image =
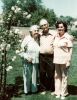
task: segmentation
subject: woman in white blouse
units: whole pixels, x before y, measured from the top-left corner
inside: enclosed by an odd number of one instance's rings
[[[55,38],[53,46],[54,46],[54,57],[53,61],[55,64],[55,92],[56,98],[62,97],[61,98],[61,99],[65,99],[65,95],[66,97],[68,95],[67,84],[67,73],[68,71],[67,66],[69,66],[68,63],[70,62],[72,53],[72,49],[73,45],[72,40],[72,36],[67,33],[67,24],[66,23],[62,21],[58,21],[56,24],[57,32],[57,34]]]
[[[39,57],[39,42],[38,44],[39,40],[39,30],[37,25],[34,25],[30,27],[30,35],[26,36],[22,42],[21,47],[21,48],[23,52],[21,53],[20,54],[20,55],[23,59],[23,65],[24,67],[23,72],[24,86],[24,93],[27,94],[32,93],[30,92],[34,93],[37,92],[37,79],[38,71]]]

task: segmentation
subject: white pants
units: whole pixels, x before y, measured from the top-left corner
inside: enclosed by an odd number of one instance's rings
[[[38,68],[38,64],[33,64],[25,63],[24,66],[23,74],[24,84],[24,93],[32,92],[36,92],[37,90],[37,80]]]
[[[66,69],[66,65],[64,64],[55,64],[55,94],[57,95],[66,96],[68,94],[67,87],[67,70],[69,69]]]

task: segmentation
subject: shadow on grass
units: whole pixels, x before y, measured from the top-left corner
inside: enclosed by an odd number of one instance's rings
[[[77,86],[72,85],[68,85],[68,91],[70,95],[77,95]]]
[[[11,99],[13,96],[16,97],[21,97],[21,96],[23,93],[23,77],[18,76],[18,77],[15,78],[15,84],[8,84],[6,87],[5,95],[2,97],[2,99],[1,98],[0,96],[0,100],[11,100]],[[70,95],[77,95],[77,86],[72,85],[68,85],[68,91]]]
[[[22,93],[23,89],[23,78],[19,76],[15,78],[15,84],[8,84],[6,87],[5,94],[0,96],[0,100],[11,100],[11,97],[15,96],[16,97],[20,97],[23,92]]]

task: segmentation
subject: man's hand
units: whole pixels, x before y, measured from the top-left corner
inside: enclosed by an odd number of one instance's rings
[[[32,63],[32,58],[28,57],[30,58],[27,59],[29,63]]]

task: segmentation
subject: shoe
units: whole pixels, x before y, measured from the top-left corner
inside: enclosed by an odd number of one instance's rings
[[[61,96],[61,99],[64,100],[65,98],[65,96]]]
[[[31,95],[33,93],[29,92],[27,93],[23,93],[26,95]]]
[[[46,93],[46,91],[40,93],[43,95],[47,94]]]
[[[60,95],[57,95],[56,98],[60,98]]]
[[[51,94],[52,96],[56,95],[55,92],[52,92]]]

